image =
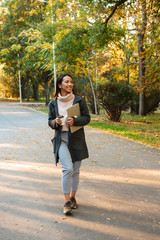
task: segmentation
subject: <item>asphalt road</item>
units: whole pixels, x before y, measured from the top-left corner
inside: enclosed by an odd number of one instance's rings
[[[62,212],[64,201],[61,188],[61,166],[55,167],[50,139],[53,137],[53,131],[47,126],[47,115],[42,113],[36,112],[14,103],[0,103],[0,240],[77,240],[81,239],[86,240],[158,240],[160,236],[160,150],[122,138],[112,134],[86,127],[86,137],[90,154],[90,158],[83,161],[81,171],[80,184],[77,199],[80,207],[72,213],[74,215],[65,217]]]

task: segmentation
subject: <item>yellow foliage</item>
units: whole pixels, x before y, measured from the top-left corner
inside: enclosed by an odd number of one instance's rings
[[[53,46],[52,44],[48,43],[44,43],[43,45],[42,43],[42,47],[41,45],[42,49],[47,49],[52,50]]]
[[[38,68],[41,66],[41,62],[37,62],[36,65],[37,69]]]
[[[19,43],[18,45],[14,44],[11,46],[11,50],[14,50],[19,51],[21,49],[21,45]]]
[[[30,16],[32,16],[38,13],[37,12],[35,9],[32,9],[29,13]]]
[[[32,41],[36,39],[36,38],[40,38],[41,33],[39,32],[40,31],[32,28],[28,29],[26,32],[25,30],[20,33],[19,36],[20,37],[28,37],[28,41]]]
[[[2,56],[8,54],[9,52],[8,48],[4,49],[2,49],[1,52]]]
[[[26,48],[27,52],[29,53],[33,52],[36,48],[35,46],[29,46],[27,47]]]
[[[25,21],[22,17],[18,19],[16,20],[20,22],[25,22]]]

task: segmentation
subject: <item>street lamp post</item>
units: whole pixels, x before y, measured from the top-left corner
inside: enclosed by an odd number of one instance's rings
[[[21,85],[21,81],[20,68],[19,54],[18,52],[18,63],[19,61],[18,68],[19,82],[19,89],[20,101],[20,105],[22,102],[22,98]]]
[[[54,39],[54,35],[53,37],[53,44],[52,42],[53,48],[52,46],[53,52],[53,63],[54,77],[54,89],[56,93],[56,70],[55,55],[55,48]],[[54,24],[53,17],[53,5],[51,2],[51,16],[52,26],[53,28],[53,22]],[[48,3],[48,1],[43,0],[39,0],[37,1]]]
[[[54,87],[56,93],[56,70],[55,57],[55,52],[54,39],[54,35],[53,38],[53,62],[54,76]],[[51,2],[51,11],[52,25],[53,27],[53,5]]]
[[[3,96],[3,100],[5,96],[4,93],[4,85],[3,72],[3,67],[2,69],[2,86]]]

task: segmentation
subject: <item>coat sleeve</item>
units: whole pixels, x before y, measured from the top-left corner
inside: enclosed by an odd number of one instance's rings
[[[87,125],[90,121],[90,117],[89,113],[88,108],[85,101],[83,99],[79,102],[80,108],[80,110],[81,116],[77,118],[74,117],[74,122],[73,126],[83,126]]]
[[[56,113],[55,106],[52,101],[51,101],[48,106],[48,125],[53,129],[57,129],[58,127],[56,123]]]

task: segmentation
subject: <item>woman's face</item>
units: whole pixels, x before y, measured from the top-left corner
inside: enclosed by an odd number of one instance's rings
[[[67,76],[65,76],[65,78],[64,76],[61,84],[59,84],[59,88],[61,89],[61,95],[64,96],[72,92],[73,88],[73,82],[71,77]]]

